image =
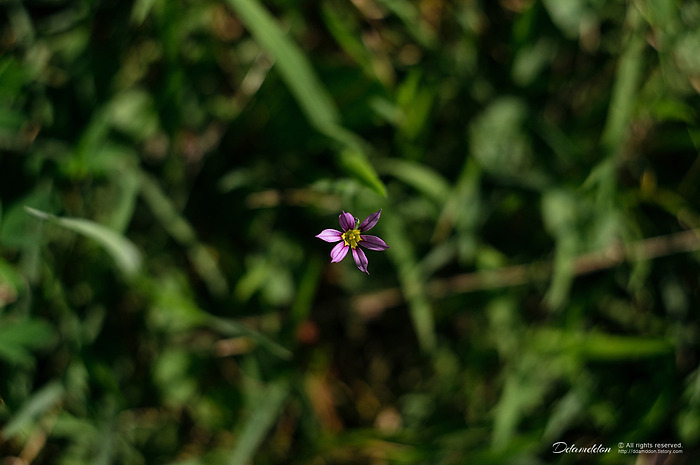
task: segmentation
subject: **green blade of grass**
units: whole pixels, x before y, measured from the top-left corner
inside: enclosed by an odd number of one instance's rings
[[[407,31],[420,43],[427,48],[431,48],[436,45],[436,39],[434,31],[426,27],[421,21],[421,14],[418,7],[412,2],[405,0],[379,0],[379,2],[393,12],[407,27]]]
[[[394,262],[397,269],[402,291],[408,303],[411,320],[421,349],[427,353],[432,352],[436,345],[435,323],[431,306],[425,289],[424,280],[419,267],[411,244],[401,232],[407,230],[407,226],[395,215],[388,215],[383,217],[385,224],[385,237],[392,250],[389,256]]]
[[[646,42],[646,38],[642,27],[643,20],[641,14],[634,6],[628,6],[628,22],[631,26],[630,36],[619,62],[611,97],[606,123],[601,138],[601,143],[611,156],[615,155],[624,141],[626,131],[632,112],[635,100],[635,96],[638,91],[643,63],[643,53]]]
[[[256,0],[227,0],[248,28],[256,40],[275,60],[276,66],[309,120],[315,127],[320,128],[330,124],[339,123],[339,114],[334,104],[306,58],[292,40],[284,34],[270,14]]]
[[[381,195],[386,197],[386,190],[366,156],[364,145],[361,139],[340,125],[340,114],[333,101],[313,69],[308,59],[294,42],[280,29],[275,20],[260,3],[254,0],[228,0],[229,5],[236,11],[255,39],[273,58],[282,78],[290,90],[311,125],[323,134],[340,144],[339,161],[342,168],[348,173]]]
[[[207,323],[209,327],[229,336],[244,336],[248,337],[267,350],[272,354],[282,359],[290,359],[293,355],[288,349],[261,333],[251,329],[243,324],[231,319],[221,318],[210,316]]]
[[[574,332],[551,328],[539,328],[533,335],[533,348],[541,353],[562,354],[569,354],[587,360],[616,362],[667,356],[673,353],[673,346],[667,339],[637,336],[626,336],[603,333],[598,331],[584,332]]]
[[[188,258],[193,265],[196,271],[212,294],[219,297],[225,295],[228,291],[228,282],[220,269],[216,259],[208,248],[199,241],[193,227],[178,211],[172,202],[162,190],[156,180],[144,172],[140,172],[141,194],[155,216],[160,222],[169,235],[187,250]]]
[[[372,67],[372,56],[362,43],[360,34],[359,27],[347,18],[343,13],[342,7],[338,5],[330,3],[324,3],[322,6],[322,12],[325,24],[335,40],[342,49],[346,53],[363,68],[368,76],[373,76],[376,74]]]
[[[353,176],[382,196],[386,198],[386,189],[376,172],[363,153],[356,150],[342,150],[340,154],[340,163],[342,168],[349,174]]]
[[[297,325],[307,319],[310,313],[320,280],[323,267],[322,262],[317,258],[312,258],[309,261],[301,278],[294,301],[290,310],[290,319]]]
[[[124,236],[105,226],[90,220],[79,218],[58,217],[42,211],[29,207],[25,206],[25,210],[32,215],[40,219],[49,221],[87,237],[99,243],[114,260],[120,271],[126,276],[130,277],[136,274],[140,269],[142,257],[140,252],[136,246]]]
[[[36,392],[8,423],[0,432],[0,436],[6,439],[10,439],[14,437],[40,416],[51,409],[61,401],[64,393],[64,388],[59,382],[52,382]]]
[[[377,166],[381,172],[392,176],[412,187],[434,201],[441,206],[447,202],[450,194],[450,183],[436,171],[431,168],[420,163],[408,160],[394,159],[387,159]]]
[[[280,412],[284,405],[289,393],[289,388],[286,380],[279,380],[269,385],[261,396],[261,401],[257,402],[246,422],[243,425],[239,433],[237,442],[232,454],[228,462],[229,465],[245,465],[250,463],[260,445],[268,432],[274,424]]]

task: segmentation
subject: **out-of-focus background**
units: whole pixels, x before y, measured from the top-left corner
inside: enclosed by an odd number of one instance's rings
[[[627,444],[680,443],[683,449],[666,463],[697,463],[700,437],[699,310],[700,146],[700,1],[623,0],[351,0],[178,0],[10,0],[0,3],[0,454],[1,465],[241,465],[646,463]],[[325,228],[337,228],[341,209],[361,219],[382,208],[382,217],[373,231],[392,247],[384,252],[368,252],[370,276],[358,271],[350,257],[330,265],[330,245],[313,237]],[[557,441],[581,448],[600,444],[610,452],[553,454]]]

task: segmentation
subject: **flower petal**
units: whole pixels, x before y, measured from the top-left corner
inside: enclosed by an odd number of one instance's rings
[[[353,257],[358,268],[365,273],[369,274],[367,268],[368,264],[368,260],[366,256],[360,248],[356,248],[352,250]]]
[[[360,224],[359,228],[361,232],[367,231],[376,225],[380,217],[382,209],[370,215]]]
[[[315,236],[316,237],[324,241],[334,243],[332,242],[337,242],[342,240],[342,232],[334,229],[324,229],[321,233]]]
[[[389,248],[383,240],[377,236],[369,235],[360,235],[361,240],[358,244],[363,247],[369,250],[381,251],[385,250]]]
[[[330,263],[336,263],[341,261],[346,255],[350,246],[346,246],[344,242],[339,242],[331,251],[330,255],[332,259]]]
[[[350,229],[354,229],[355,225],[355,218],[349,213],[347,213],[343,211],[339,216],[339,223],[344,232]]]

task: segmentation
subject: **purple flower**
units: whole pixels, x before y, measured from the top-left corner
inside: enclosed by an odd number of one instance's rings
[[[358,225],[359,221],[350,214],[343,211],[339,216],[339,221],[342,231],[331,229],[326,229],[316,236],[322,240],[331,243],[338,242],[331,251],[330,255],[332,259],[330,263],[335,263],[340,262],[346,255],[351,248],[354,260],[358,268],[365,273],[369,274],[367,269],[368,261],[366,256],[362,249],[356,247],[359,245],[369,250],[383,251],[389,248],[383,240],[377,236],[361,234],[373,228],[380,218],[381,210],[368,216],[362,223]]]

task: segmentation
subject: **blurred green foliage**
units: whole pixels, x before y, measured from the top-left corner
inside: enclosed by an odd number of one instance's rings
[[[700,461],[699,279],[700,181],[700,0],[503,0],[495,2],[428,0],[306,1],[215,0],[205,1],[16,0],[1,2],[0,43],[0,456],[6,464],[375,464],[433,464],[642,463],[617,451],[618,442],[682,442],[684,451],[673,464]],[[371,277],[359,272],[350,259],[330,265],[328,245],[313,237],[324,228],[334,228],[341,209],[361,218],[383,209],[376,231],[392,249],[368,253]],[[552,454],[555,441],[613,448],[607,455]]]

